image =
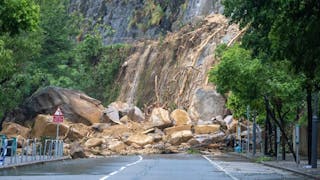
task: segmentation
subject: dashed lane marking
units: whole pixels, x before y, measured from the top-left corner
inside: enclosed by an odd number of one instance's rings
[[[135,165],[137,164],[143,160],[143,157],[141,156],[139,156],[139,160],[138,160],[134,162],[121,167],[120,169],[110,173],[107,175],[99,179],[101,180],[105,180],[114,175],[122,171],[128,167],[133,166],[131,165]]]

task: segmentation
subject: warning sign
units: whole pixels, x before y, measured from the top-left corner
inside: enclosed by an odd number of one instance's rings
[[[58,106],[58,108],[55,112],[53,116],[53,122],[56,123],[62,123],[64,119],[63,113],[62,112],[60,108]]]

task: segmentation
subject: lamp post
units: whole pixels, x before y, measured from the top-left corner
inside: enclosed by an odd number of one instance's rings
[[[317,153],[318,129],[318,115],[317,117],[318,109],[318,91],[313,95],[314,97],[314,107],[312,119],[312,137],[311,154],[311,164],[312,168],[317,168]]]

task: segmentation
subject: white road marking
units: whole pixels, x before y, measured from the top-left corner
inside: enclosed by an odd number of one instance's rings
[[[133,165],[137,164],[143,160],[143,157],[139,155],[139,160],[136,161],[132,163],[125,165],[127,166],[122,166],[120,169],[110,173],[107,175],[99,179],[101,180],[105,180],[109,178],[109,177],[114,175],[122,171],[128,167],[132,166]]]
[[[204,155],[202,155],[202,157],[209,161],[209,162],[220,170],[222,171],[232,179],[235,180],[239,180],[239,179],[235,177],[228,172],[221,166],[215,162],[211,160],[211,159]]]
[[[142,161],[143,159],[143,157],[141,156],[139,156],[139,160],[133,163],[127,164],[126,166],[128,167],[136,164]]]

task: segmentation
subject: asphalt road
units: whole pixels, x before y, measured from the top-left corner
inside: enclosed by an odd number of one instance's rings
[[[54,180],[58,179],[69,180],[67,179],[102,180],[175,180],[209,180],[216,179],[220,180],[261,179],[306,179],[306,178],[293,173],[251,162],[239,156],[231,155],[208,156],[180,154],[170,154],[166,155],[155,155],[133,156],[124,156],[103,158],[70,160],[59,162],[55,162],[18,168],[14,169],[0,170],[0,180],[15,180],[19,179],[24,180],[50,179]]]

